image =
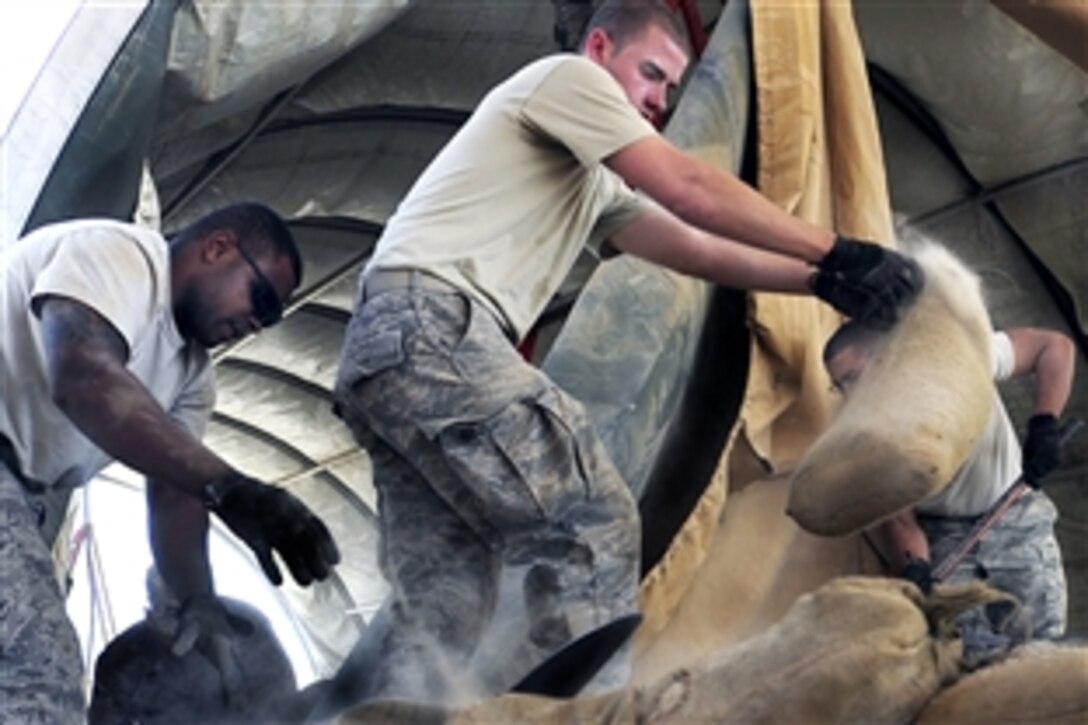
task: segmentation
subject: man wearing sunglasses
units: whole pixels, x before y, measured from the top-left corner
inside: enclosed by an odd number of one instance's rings
[[[288,229],[274,211],[247,202],[212,212],[167,240],[149,229],[111,220],[79,220],[42,227],[6,249],[0,269],[0,551],[0,721],[73,722],[83,718],[80,647],[55,582],[50,551],[72,489],[85,483],[114,459],[146,475],[150,542],[158,571],[182,606],[178,654],[194,646],[213,654],[222,673],[230,672],[232,621],[215,596],[207,552],[208,510],[214,513],[253,550],[268,578],[278,586],[283,579],[272,555],[274,550],[301,586],[325,578],[340,556],[326,526],[291,493],[245,476],[199,443],[214,402],[213,373],[208,350],[277,323],[285,301],[301,280],[301,259]]]

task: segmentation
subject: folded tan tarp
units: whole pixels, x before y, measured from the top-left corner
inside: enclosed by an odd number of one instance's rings
[[[520,723],[667,724],[725,722],[734,724],[816,722],[826,725],[861,723],[910,723],[942,685],[959,675],[961,648],[958,641],[933,634],[947,629],[931,620],[931,613],[917,588],[900,580],[870,577],[846,577],[834,581],[800,598],[781,620],[764,633],[692,667],[679,668],[646,685],[567,700],[528,696],[504,696],[453,711],[377,701],[350,713],[342,723],[445,723],[463,725],[479,723]]]
[[[657,635],[638,637],[633,681],[637,684],[650,683],[678,668],[692,665],[764,632],[783,617],[797,599],[834,578],[861,571],[877,573],[880,569],[870,549],[862,544],[859,537],[827,538],[806,533],[784,513],[788,491],[786,476],[756,481],[731,495],[703,565],[670,618]]]
[[[755,0],[751,4],[754,61],[758,114],[759,190],[792,213],[844,233],[889,243],[892,238],[892,223],[879,136],[862,54],[849,2],[780,3]],[[682,602],[693,579],[709,576],[708,554],[725,559],[744,556],[744,551],[732,551],[713,534],[728,503],[727,491],[747,485],[767,465],[775,472],[788,472],[830,420],[838,403],[821,364],[822,345],[843,318],[827,306],[809,297],[757,294],[752,296],[751,326],[753,331],[752,360],[742,413],[717,473],[668,552],[644,581],[642,599],[645,621],[638,634],[638,649],[648,657],[669,648],[667,626],[682,607],[686,618],[701,616]],[[730,611],[753,632],[770,621],[740,610],[740,601],[764,607],[775,591],[788,592],[774,573],[737,584],[732,596],[739,602]],[[775,516],[784,516],[784,503],[769,495],[761,503],[772,508],[754,515],[776,524],[752,535],[768,551],[784,550],[793,531]],[[781,612],[801,591],[790,591],[773,610]]]
[[[1045,723],[1049,725],[1082,724],[1088,721],[1088,646],[1039,642],[1024,647],[1006,660],[973,673],[938,694],[923,711],[917,721],[921,725],[989,725],[993,723]]]
[[[817,534],[838,536],[864,530],[940,492],[947,486],[977,444],[991,416],[995,397],[990,358],[992,328],[977,276],[944,247],[928,243],[911,250],[926,275],[925,287],[894,328],[880,337],[840,414],[812,445],[793,471],[788,512],[804,529]]]

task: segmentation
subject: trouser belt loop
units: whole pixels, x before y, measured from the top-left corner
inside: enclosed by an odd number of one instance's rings
[[[451,284],[425,271],[413,268],[376,269],[366,274],[362,286],[362,299],[364,303],[385,292],[408,289],[413,290],[421,289],[443,292],[458,292],[457,288]]]
[[[384,268],[373,270],[365,275],[362,284],[361,302],[364,303],[385,292],[397,290],[428,290],[437,292],[463,294],[466,298],[470,297],[452,284],[424,270],[413,268]],[[501,329],[512,345],[517,346],[517,337],[508,326],[500,322]]]

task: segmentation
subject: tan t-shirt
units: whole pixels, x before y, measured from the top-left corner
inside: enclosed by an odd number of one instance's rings
[[[600,162],[606,156],[657,131],[635,111],[618,82],[604,69],[582,56],[563,54],[535,61],[490,92],[469,120],[423,172],[388,223],[367,268],[414,268],[428,271],[483,301],[519,339],[523,337],[561,284],[585,243],[597,250],[604,239],[643,212],[647,204]]]
[[[0,266],[0,431],[12,441],[26,476],[47,484],[80,485],[110,462],[109,456],[86,438],[51,400],[41,330],[33,301],[52,295],[76,300],[95,310],[115,328],[129,346],[128,369],[181,427],[199,440],[214,403],[214,376],[206,350],[185,342],[177,328],[172,313],[168,245],[158,233],[135,225],[109,220],[84,220],[44,226],[5,250]]]

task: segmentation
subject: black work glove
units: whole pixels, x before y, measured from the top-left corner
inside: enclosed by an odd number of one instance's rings
[[[200,594],[187,598],[181,605],[178,616],[178,630],[171,647],[172,654],[179,657],[187,655],[194,647],[212,663],[220,675],[224,703],[229,704],[235,699],[243,684],[240,670],[232,650],[232,641],[237,637],[249,637],[255,629],[250,622],[229,612],[220,600],[213,594]]]
[[[899,253],[870,242],[839,236],[831,249],[819,263],[809,282],[814,294],[840,312],[865,325],[880,330],[888,330],[898,321],[900,310],[912,302],[924,286],[924,271],[914,260]]]
[[[928,560],[919,558],[910,555],[907,564],[900,573],[900,577],[913,583],[927,596],[931,593],[934,582],[932,566]]]
[[[275,585],[282,584],[282,576],[272,557],[273,549],[277,552],[299,584],[304,586],[327,577],[332,566],[339,562],[339,552],[326,526],[296,497],[279,487],[234,472],[205,485],[205,505],[253,550],[267,577]]]
[[[1022,474],[1025,481],[1034,488],[1040,488],[1043,478],[1059,464],[1061,443],[1057,418],[1053,414],[1041,413],[1032,416],[1029,420],[1022,461]]]

